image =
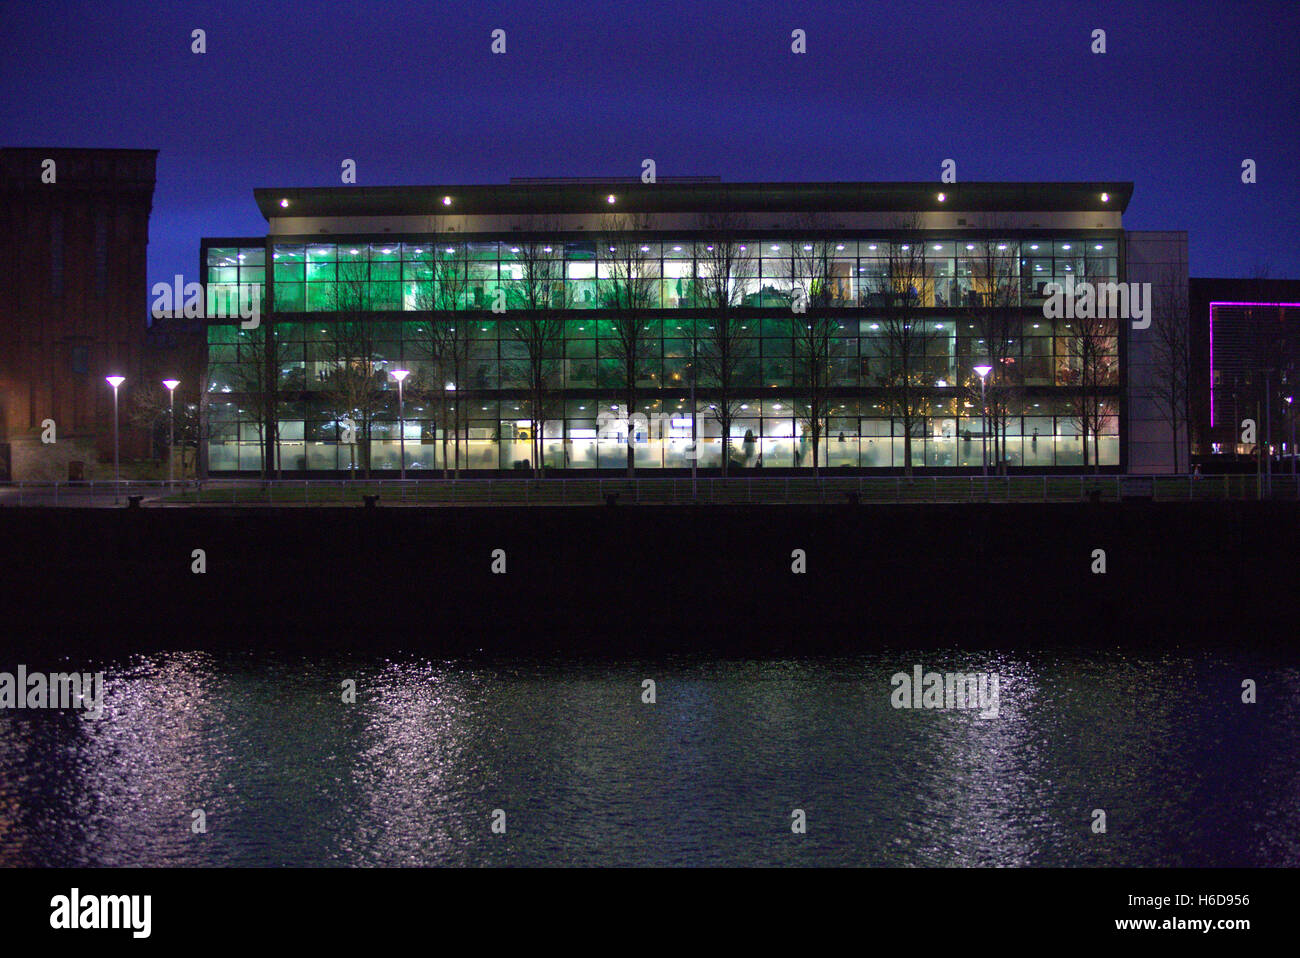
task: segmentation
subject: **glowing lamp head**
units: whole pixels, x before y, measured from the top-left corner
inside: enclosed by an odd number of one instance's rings
[[[116,390],[125,380],[125,377],[121,376],[115,376],[111,375],[106,377],[106,380],[110,386]]]
[[[1110,199],[1109,193],[1103,192],[1100,198],[1103,203],[1108,203]]]
[[[979,365],[972,368],[975,372],[983,381],[991,371],[992,367],[988,365]]]
[[[410,370],[400,369],[392,370],[390,374],[398,383],[402,383],[410,374]]]
[[[178,380],[173,379],[163,380],[163,384],[169,391],[173,391],[180,384]]]
[[[613,204],[617,201],[615,195],[611,194],[607,196],[607,204]]]
[[[444,206],[450,206],[452,202],[451,196],[445,196],[441,199]]]
[[[281,198],[279,205],[283,208],[287,208],[289,205],[289,200],[286,198]]]

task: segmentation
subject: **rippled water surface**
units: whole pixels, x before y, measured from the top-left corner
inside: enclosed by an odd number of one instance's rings
[[[768,661],[682,659],[665,662],[450,661],[177,653],[65,667],[105,671],[106,706],[99,721],[59,711],[0,711],[0,864],[109,865],[739,864],[744,865],[1300,865],[1300,670],[1272,662],[1195,653],[1142,658],[1103,652],[1023,655],[893,652],[845,659]],[[892,708],[890,676],[920,663],[927,670],[997,673],[1000,714]],[[1241,703],[1241,682],[1258,681],[1259,704]],[[807,834],[791,834],[792,810],[806,812]],[[1106,811],[1106,834],[1090,831],[1093,809]],[[490,831],[495,808],[505,812],[506,834]],[[356,681],[356,704],[342,702],[343,681]],[[206,834],[190,829],[195,808],[206,813]],[[644,679],[656,682],[656,703],[642,703]]]

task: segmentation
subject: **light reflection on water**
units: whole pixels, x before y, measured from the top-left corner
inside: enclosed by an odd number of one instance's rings
[[[881,653],[833,660],[671,660],[665,663],[554,661],[479,662],[180,653],[69,667],[107,673],[105,716],[99,722],[60,712],[0,711],[0,865],[792,864],[825,865],[1297,865],[1300,857],[1300,671],[1242,658],[1230,661],[1199,653],[1140,658],[1114,653],[973,654],[930,651]],[[929,670],[999,673],[1000,716],[891,708],[889,676],[919,663]],[[1260,705],[1240,704],[1240,682],[1246,676],[1260,682]],[[808,834],[791,835],[790,812],[806,810]],[[1109,831],[1091,835],[1090,812],[1105,809]],[[507,834],[490,834],[491,812],[506,810]],[[640,702],[645,677],[657,681],[657,704]],[[207,834],[191,834],[191,812],[206,812]],[[342,703],[343,680],[357,681],[357,704]]]

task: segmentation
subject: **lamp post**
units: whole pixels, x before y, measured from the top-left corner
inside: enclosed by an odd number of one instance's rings
[[[405,480],[404,430],[404,405],[403,382],[409,375],[409,371],[404,369],[398,369],[391,372],[392,377],[397,381],[399,393],[399,443],[401,463],[400,478]]]
[[[698,441],[696,387],[696,371],[698,328],[696,324],[692,324],[692,358],[690,366],[691,374],[690,388],[691,418],[691,456],[692,502],[697,501],[698,497],[697,470],[699,454]]]
[[[1293,405],[1294,396],[1289,395],[1284,398],[1288,406],[1288,413],[1291,420],[1291,473],[1294,479],[1297,473],[1296,468],[1297,449],[1296,451],[1296,428],[1295,413]]]
[[[1271,414],[1272,406],[1271,379],[1272,369],[1267,367],[1264,371],[1265,375],[1265,395],[1266,399],[1265,418],[1264,467],[1265,475],[1264,482],[1268,495],[1272,496],[1272,447]]]
[[[115,492],[114,505],[120,504],[120,470],[118,428],[118,388],[126,380],[123,376],[110,375],[105,378],[113,389],[114,403],[114,451],[115,473]]]
[[[981,404],[982,424],[981,428],[982,436],[982,468],[983,476],[987,479],[988,473],[987,450],[987,411],[985,397],[985,388],[986,378],[991,371],[991,365],[980,365],[972,368],[980,378],[981,388]]]
[[[179,384],[179,380],[169,379],[162,382],[169,392],[169,445],[168,449],[169,475],[168,487],[170,489],[174,482],[174,390]]]

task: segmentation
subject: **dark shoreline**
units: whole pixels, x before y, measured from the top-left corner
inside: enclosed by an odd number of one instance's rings
[[[435,655],[477,651],[638,655],[700,651],[762,655],[844,653],[873,648],[1045,648],[1069,646],[1280,648],[1294,643],[1297,504],[1292,502],[1126,503],[724,507],[377,508],[108,510],[0,509],[3,644],[35,651],[77,647],[106,653],[156,648],[405,649]],[[791,551],[806,550],[808,574],[791,573]],[[1093,549],[1106,550],[1106,575],[1091,573]],[[494,549],[506,550],[506,575],[490,572]],[[191,573],[193,549],[206,551],[207,573]]]

